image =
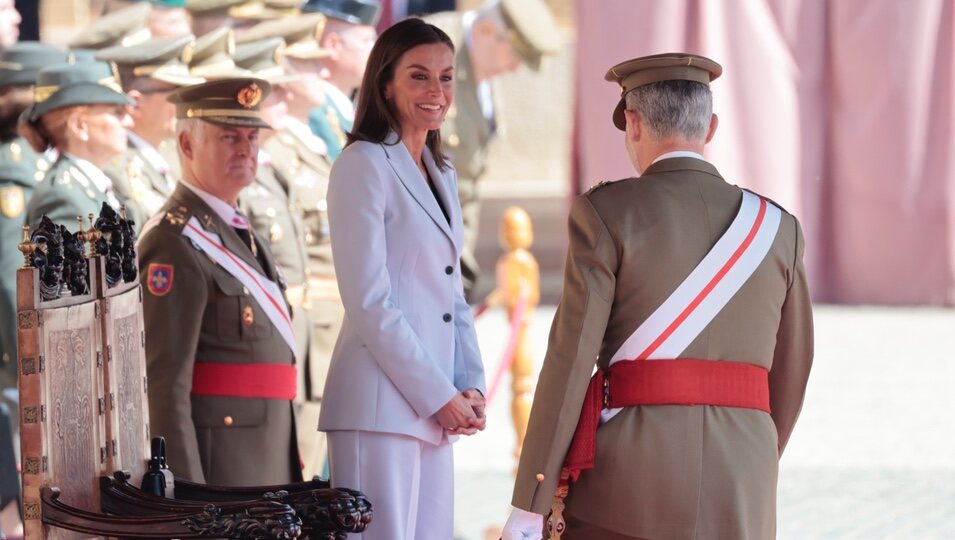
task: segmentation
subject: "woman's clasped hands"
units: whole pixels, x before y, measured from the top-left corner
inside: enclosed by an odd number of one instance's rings
[[[473,435],[486,427],[486,417],[485,413],[486,401],[483,395],[476,389],[472,388],[458,393],[434,415],[436,419],[448,435]]]

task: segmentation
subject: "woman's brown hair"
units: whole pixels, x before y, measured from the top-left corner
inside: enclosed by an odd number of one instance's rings
[[[385,89],[394,77],[395,68],[404,53],[416,46],[443,43],[454,51],[454,45],[449,36],[439,28],[418,18],[408,18],[393,25],[384,31],[378,38],[370,54],[360,89],[353,130],[349,133],[347,146],[356,141],[383,142],[391,129],[400,133],[400,122],[390,103],[385,97]],[[439,130],[430,130],[427,135],[426,142],[439,168],[443,170],[449,167],[448,157],[443,153]]]
[[[6,142],[13,139],[18,135],[17,126],[20,115],[32,104],[33,98],[33,91],[31,86],[8,86],[0,88],[0,142]]]
[[[66,139],[67,124],[71,116],[84,112],[90,107],[86,105],[74,105],[53,110],[44,114],[35,121],[27,121],[22,116],[19,126],[19,132],[29,143],[34,150],[41,153],[52,147],[62,151],[66,150]]]

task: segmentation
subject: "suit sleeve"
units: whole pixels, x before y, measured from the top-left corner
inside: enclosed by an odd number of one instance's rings
[[[518,469],[512,501],[514,507],[545,515],[549,512],[563,463],[579,418],[586,391],[599,353],[612,306],[618,255],[611,235],[586,195],[578,198],[572,207],[569,219],[569,244],[562,297],[552,325],[547,351],[538,382],[528,427]],[[537,474],[543,474],[543,481],[538,481]]]
[[[161,223],[141,238],[139,252],[143,293],[149,409],[152,436],[165,436],[169,465],[176,475],[195,482],[205,483],[192,416],[191,395],[193,370],[208,293],[206,280],[197,258],[198,253],[179,232]],[[165,294],[157,294],[148,287],[151,264],[172,265],[172,285]]]
[[[782,455],[802,406],[813,358],[813,325],[812,308],[803,260],[804,240],[798,221],[793,218],[796,240],[793,267],[791,272],[792,280],[782,309],[773,362],[769,375],[771,415],[776,426],[778,437],[778,452]]]
[[[387,265],[388,250],[385,219],[388,187],[385,182],[398,182],[397,178],[382,171],[388,163],[375,164],[369,157],[357,151],[343,153],[336,161],[332,169],[327,198],[334,266],[347,320],[354,324],[362,341],[369,349],[382,370],[421,418],[431,417],[457,393],[455,386],[441,370],[408,322],[400,308],[392,302],[391,279]]]

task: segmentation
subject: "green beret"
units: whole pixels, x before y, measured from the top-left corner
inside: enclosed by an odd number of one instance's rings
[[[605,75],[605,80],[617,83],[621,86],[621,97],[613,113],[613,121],[615,126],[622,131],[626,131],[625,108],[625,97],[631,90],[648,84],[670,80],[685,80],[699,82],[707,85],[721,75],[723,69],[717,62],[702,56],[683,53],[665,53],[627,60],[612,67]]]
[[[7,48],[0,51],[0,87],[15,86],[30,86],[34,85],[38,71],[44,67],[56,64],[69,62],[69,53],[64,49],[33,41],[20,41]]]
[[[271,128],[261,117],[260,110],[261,102],[271,93],[271,86],[267,81],[255,78],[243,77],[216,80],[175,90],[167,97],[167,101],[176,104],[177,118],[183,119],[196,118],[224,127],[242,127]]]
[[[115,73],[115,67],[103,62],[86,62],[77,64],[59,64],[39,71],[34,89],[34,103],[29,110],[29,120],[34,121],[44,114],[53,110],[69,106],[92,104],[109,104],[126,105],[135,103],[121,90],[118,78]]]
[[[171,38],[153,39],[136,45],[113,47],[99,51],[96,55],[96,60],[116,63],[123,78],[149,78],[177,86],[185,86],[205,82],[202,78],[191,75],[185,61],[191,59],[195,40],[192,35]],[[123,82],[128,85],[130,81]]]

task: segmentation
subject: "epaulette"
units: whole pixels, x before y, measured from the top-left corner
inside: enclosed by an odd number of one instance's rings
[[[182,229],[190,217],[190,213],[187,207],[180,205],[180,206],[167,210],[164,215],[162,221],[177,229]]]
[[[598,183],[592,186],[584,193],[589,194],[597,189],[605,186],[610,184],[614,184],[621,181],[631,179],[629,178],[622,178],[624,179],[609,180],[605,180]]]

